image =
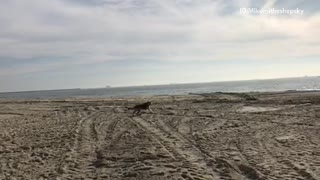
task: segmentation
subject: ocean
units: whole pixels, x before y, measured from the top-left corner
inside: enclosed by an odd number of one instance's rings
[[[36,91],[12,92],[0,93],[0,99],[59,99],[68,98],[111,97],[138,96],[161,95],[182,95],[192,93],[228,92],[265,92],[286,91],[290,90],[303,91],[316,91],[320,90],[320,76],[315,77],[286,78],[278,79],[258,80],[236,81],[220,82],[202,83],[180,84],[145,86],[120,87],[108,88],[84,89],[74,89],[56,90]]]

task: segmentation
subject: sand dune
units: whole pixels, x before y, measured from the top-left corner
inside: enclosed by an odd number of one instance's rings
[[[197,95],[177,96],[158,96],[139,98],[84,99],[9,101],[0,101],[0,179],[96,179],[153,180],[168,179],[185,180],[230,179],[292,179],[301,180],[305,179],[316,180],[320,178],[320,93],[314,92],[286,92],[282,93],[259,93],[245,94],[217,93]],[[154,113],[148,112],[144,113],[140,116],[131,116],[132,112],[126,108],[151,99]]]

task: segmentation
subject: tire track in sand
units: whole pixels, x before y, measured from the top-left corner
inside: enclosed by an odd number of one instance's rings
[[[185,179],[214,179],[219,176],[213,171],[212,167],[208,165],[208,160],[205,155],[187,139],[172,131],[168,131],[162,127],[162,128],[158,125],[148,121],[141,117],[132,117],[132,120],[140,127],[151,134],[154,138],[158,140],[161,145],[166,149],[171,156],[177,160],[183,162],[184,168],[189,172],[181,175]]]
[[[278,163],[282,165],[279,167],[287,167],[291,172],[287,174],[293,176],[291,177],[296,177],[301,176],[301,178],[309,180],[317,180],[318,178],[314,176],[312,172],[308,172],[307,169],[301,168],[295,165],[295,163],[291,162],[293,161],[287,158],[289,157],[283,156],[277,156],[277,157],[272,153],[273,151],[266,145],[268,144],[264,142],[266,141],[261,141],[267,139],[267,136],[265,135],[259,135],[263,137],[260,142],[262,147],[264,148],[271,158],[272,158]],[[281,143],[275,142],[274,143],[279,147],[283,146],[282,145]],[[292,172],[297,172],[295,173],[298,175],[293,174]],[[268,141],[275,141],[272,139]],[[270,131],[269,132],[270,134]]]
[[[74,143],[70,150],[66,155],[63,160],[58,170],[60,174],[61,179],[74,178],[95,179],[96,176],[94,163],[96,162],[99,155],[96,154],[96,143],[98,140],[97,133],[94,122],[101,114],[101,112],[95,112],[90,115],[79,120],[74,131],[75,132]]]
[[[272,139],[274,135],[270,137],[270,134],[276,133],[272,131],[276,128],[272,126],[267,128],[260,129],[255,135],[249,137],[244,140],[237,142],[237,148],[240,153],[249,163],[251,165],[259,169],[264,172],[266,178],[270,179],[279,178],[279,172],[281,176],[285,175],[289,178],[295,178],[313,180],[317,180],[312,175],[303,169],[300,169],[296,166],[285,156],[274,155],[274,152],[278,151],[271,150],[268,145],[275,143]],[[258,144],[254,147],[257,147],[257,151],[259,152],[259,156],[251,154],[253,153],[242,148],[246,146],[245,144],[254,140]],[[277,148],[281,146],[281,144],[277,144]],[[260,167],[258,167],[254,164],[259,164]]]
[[[229,178],[234,179],[232,178],[240,179],[238,178],[249,179],[262,179],[252,168],[244,164],[237,164],[229,160],[225,160],[224,158],[217,157],[213,157],[210,153],[206,151],[195,141],[191,138],[178,131],[176,128],[173,128],[168,125],[162,120],[164,119],[160,119],[154,122],[161,129],[165,132],[176,137],[178,139],[180,139],[189,144],[189,145],[185,147],[184,152],[186,149],[190,149],[190,151],[195,152],[195,151],[202,157],[201,161],[196,163],[199,163],[205,168],[208,170],[212,170],[213,168],[213,164],[215,167],[214,172],[220,176],[224,178]],[[193,129],[191,125],[194,123],[189,123],[192,137],[193,135]]]

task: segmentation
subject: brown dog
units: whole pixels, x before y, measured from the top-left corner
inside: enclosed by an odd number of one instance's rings
[[[133,109],[134,111],[133,110],[133,115],[137,115],[136,114],[138,115],[142,113],[140,112],[143,110],[150,110],[148,111],[153,112],[150,107],[151,103],[149,100],[148,102],[134,106],[133,108],[129,108],[129,109]]]

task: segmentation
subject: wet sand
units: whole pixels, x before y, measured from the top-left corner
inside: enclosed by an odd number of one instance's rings
[[[271,179],[320,180],[320,92],[280,92],[278,93],[227,93],[197,94],[181,96],[160,96],[133,98],[116,98],[10,101],[0,100],[0,179],[96,179],[153,180],[168,179],[185,180],[228,179]],[[132,111],[126,108],[149,100],[153,102],[152,109],[154,113],[146,112],[139,116],[132,117]]]

